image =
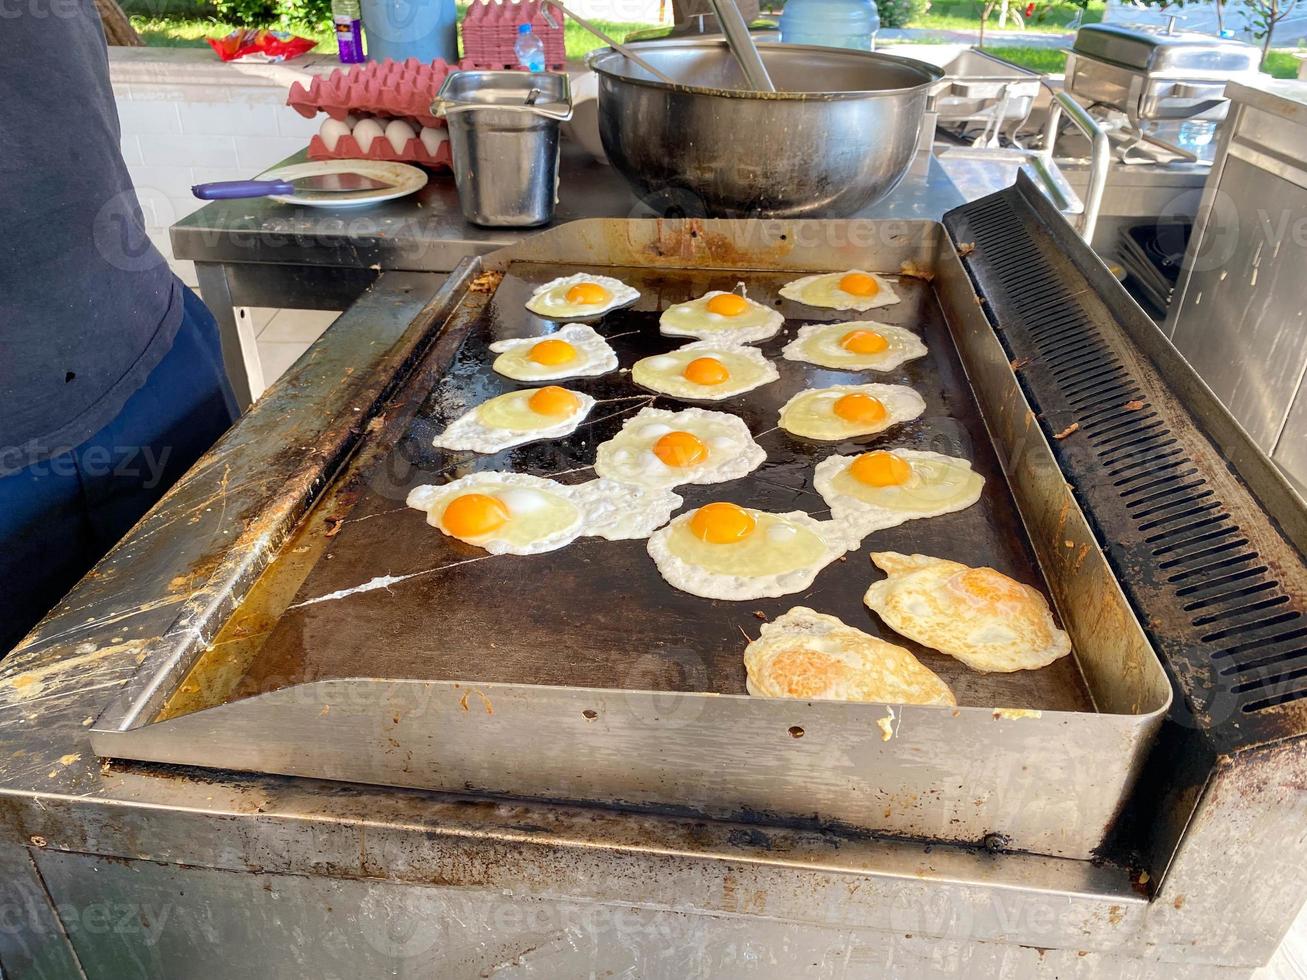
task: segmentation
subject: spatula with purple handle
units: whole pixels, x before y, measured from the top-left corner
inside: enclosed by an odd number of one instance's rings
[[[286,180],[246,180],[215,182],[192,186],[192,194],[199,199],[212,200],[254,198],[275,195],[348,193],[389,188],[395,185],[353,172],[339,172]]]

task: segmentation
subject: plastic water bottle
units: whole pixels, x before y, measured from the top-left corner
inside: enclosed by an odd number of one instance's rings
[[[361,10],[359,0],[332,0],[332,19],[338,46],[339,59],[342,63],[355,64],[365,61],[361,17]]]
[[[787,0],[779,22],[782,43],[787,43],[849,48],[866,51],[872,49],[874,36],[881,26],[874,0]]]
[[[514,45],[514,49],[519,65],[529,71],[534,72],[545,72],[545,57],[544,46],[540,38],[534,34],[530,23],[524,23],[518,26],[518,36]]]

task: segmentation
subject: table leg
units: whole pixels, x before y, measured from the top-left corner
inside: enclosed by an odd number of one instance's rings
[[[240,409],[245,410],[264,386],[253,324],[250,316],[238,317],[235,310],[227,268],[223,263],[195,262],[200,295],[215,317],[219,326],[225,368]]]

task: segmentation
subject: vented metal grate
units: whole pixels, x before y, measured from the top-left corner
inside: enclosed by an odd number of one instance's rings
[[[1307,697],[1307,619],[1303,608],[1301,556],[1289,549],[1243,486],[1231,494],[1233,477],[1217,449],[1195,427],[1191,416],[1147,365],[1072,264],[1048,246],[1047,233],[1026,225],[1034,220],[1028,209],[1014,210],[1008,196],[995,196],[954,211],[945,221],[955,241],[975,244],[967,262],[1030,400],[1123,585],[1194,711],[1209,726],[1241,724],[1238,719]],[[1297,582],[1297,595],[1284,582]]]

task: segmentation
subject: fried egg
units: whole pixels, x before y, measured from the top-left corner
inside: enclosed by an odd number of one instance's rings
[[[838,310],[853,310],[862,311],[898,303],[900,299],[885,278],[865,271],[853,269],[846,272],[808,276],[792,281],[780,289],[780,296],[808,305]]]
[[[546,386],[512,392],[492,398],[476,406],[452,422],[432,443],[438,448],[492,453],[528,442],[571,435],[596,402],[592,396],[557,386]]]
[[[548,336],[504,340],[491,343],[488,348],[499,355],[493,363],[493,369],[504,376],[520,381],[541,381],[602,375],[618,368],[618,357],[606,341],[592,327],[582,324],[567,324]]]
[[[553,280],[536,288],[525,305],[527,309],[541,316],[558,319],[572,318],[594,319],[611,310],[634,302],[640,296],[637,290],[612,277],[588,274],[577,274]]]
[[[723,345],[707,341],[698,341],[669,352],[640,359],[633,365],[631,377],[634,382],[646,388],[681,399],[715,401],[732,397],[777,380],[780,372],[758,349],[739,345]]]
[[[849,626],[834,617],[798,605],[761,628],[759,638],[749,643],[744,652],[748,693],[759,697],[860,701],[900,704],[956,705],[956,699],[946,684],[906,649]]]
[[[834,441],[882,432],[893,426],[919,417],[925,411],[925,402],[918,393],[906,385],[874,384],[842,385],[802,391],[790,398],[780,410],[779,426],[794,435],[815,440]]]
[[[737,479],[757,468],[766,459],[766,452],[754,441],[746,424],[735,415],[696,408],[675,411],[653,408],[645,408],[625,423],[617,435],[598,447],[595,465],[597,475],[629,484],[650,487],[669,487],[681,484],[711,484]]]
[[[813,364],[839,370],[862,370],[893,371],[907,361],[924,356],[928,350],[917,335],[902,327],[870,321],[853,321],[846,323],[811,324],[801,327],[795,339],[785,346],[781,354],[785,359]]]
[[[908,520],[933,517],[966,509],[979,500],[985,479],[972,470],[967,460],[923,450],[895,449],[874,451],[855,456],[834,455],[823,460],[815,467],[813,480],[815,489],[830,507],[832,520],[854,526],[861,535],[896,526]]]
[[[778,312],[735,292],[711,291],[700,298],[668,307],[660,316],[660,330],[663,335],[681,337],[692,337],[724,344],[745,344],[764,340],[773,336],[781,329],[785,318]]]
[[[683,499],[671,491],[632,487],[601,479],[571,486],[525,473],[474,473],[443,485],[422,485],[408,493],[407,505],[426,512],[428,524],[448,535],[496,554],[528,555],[555,550],[586,534],[613,540],[647,537],[655,528],[665,523]]]
[[[1070,637],[1056,625],[1045,597],[1037,590],[988,567],[974,568],[952,561],[921,555],[905,555],[893,552],[872,553],[871,560],[889,576],[872,584],[863,599],[895,632],[955,658],[975,670],[983,672],[1007,672],[1044,667],[1071,651]]]
[[[680,515],[650,536],[647,549],[665,580],[676,589],[705,598],[736,600],[781,596],[806,589],[821,570],[851,547],[843,529],[829,521],[819,521],[802,512],[774,513],[744,508],[729,502],[714,502]]]

